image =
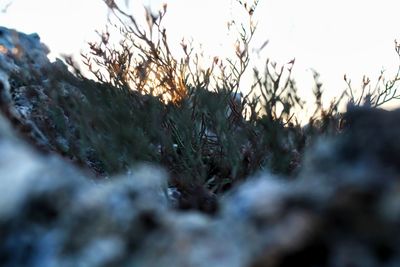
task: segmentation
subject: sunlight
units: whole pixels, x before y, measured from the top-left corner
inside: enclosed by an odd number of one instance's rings
[[[400,2],[395,0],[369,1],[358,2],[341,0],[333,2],[323,2],[316,0],[283,0],[279,1],[261,0],[253,18],[259,23],[253,44],[255,48],[259,48],[268,40],[269,42],[259,54],[252,57],[253,65],[262,66],[267,57],[282,64],[296,58],[296,64],[292,70],[302,94],[309,98],[313,81],[311,68],[320,72],[327,99],[337,96],[346,86],[342,78],[345,73],[356,82],[361,81],[362,75],[377,77],[383,68],[390,74],[396,71],[398,63],[393,47],[393,40],[399,37],[397,15],[400,6]],[[0,13],[0,18],[4,26],[14,28],[27,33],[38,32],[43,42],[52,50],[50,55],[53,59],[60,54],[71,54],[78,58],[81,51],[87,51],[87,42],[96,39],[95,29],[103,29],[107,19],[108,10],[102,0],[38,0],[34,1],[14,0],[5,13]],[[152,0],[132,1],[120,0],[119,3],[127,3],[128,11],[138,16],[140,22],[145,22],[143,6],[150,6],[154,13],[161,8],[163,3],[168,3],[168,10],[164,23],[167,29],[169,43],[174,54],[182,55],[180,44],[183,38],[187,41],[193,40],[198,51],[202,51],[205,58],[209,60],[216,56],[222,58],[231,56],[234,52],[233,42],[237,36],[234,29],[228,30],[227,24],[233,19],[246,23],[246,18],[235,0],[205,0],[201,1],[187,0]],[[252,76],[251,72],[247,74],[246,80],[250,81]]]

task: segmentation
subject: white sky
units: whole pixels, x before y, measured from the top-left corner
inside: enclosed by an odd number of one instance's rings
[[[381,69],[386,69],[388,74],[393,73],[397,68],[399,62],[394,51],[394,39],[400,39],[400,30],[398,23],[399,0],[301,0],[260,0],[255,16],[259,24],[254,45],[259,47],[267,38],[269,42],[262,55],[263,59],[268,57],[279,63],[284,63],[296,57],[295,77],[302,92],[306,95],[311,94],[312,73],[310,67],[321,73],[321,79],[328,97],[336,96],[346,87],[342,77],[346,72],[356,86],[364,75],[369,75],[374,82]],[[36,32],[40,35],[43,42],[47,44],[54,54],[61,53],[78,54],[87,41],[93,40],[95,28],[101,29],[106,20],[107,10],[102,0],[0,0],[0,6],[7,2],[13,1],[6,13],[0,15],[0,25],[13,28],[27,33]],[[227,34],[226,23],[230,18],[242,19],[236,12],[234,0],[132,0],[133,5],[132,9],[139,12],[142,4],[150,4],[155,11],[164,2],[168,2],[168,11],[165,20],[171,43],[179,44],[183,36],[193,37],[196,42],[203,44],[204,50],[212,56],[224,54],[231,45]]]

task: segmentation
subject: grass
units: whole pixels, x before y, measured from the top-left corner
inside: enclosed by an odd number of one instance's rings
[[[370,80],[365,77],[358,95],[347,76],[348,89],[326,109],[322,103],[323,88],[318,79],[318,73],[314,73],[315,85],[313,89],[315,100],[315,110],[306,127],[300,124],[296,113],[304,108],[305,103],[298,95],[295,81],[291,75],[295,60],[282,66],[267,59],[264,70],[253,69],[253,81],[250,92],[243,96],[240,90],[243,74],[248,71],[251,54],[249,48],[256,30],[253,15],[257,8],[258,0],[251,5],[237,1],[249,15],[249,23],[240,25],[234,58],[225,59],[215,58],[209,66],[200,66],[199,56],[189,44],[181,43],[184,58],[174,58],[167,40],[167,30],[161,25],[167,10],[166,4],[158,14],[146,11],[147,25],[139,25],[134,17],[128,14],[112,0],[105,0],[115,19],[107,26],[116,28],[121,39],[118,45],[112,42],[111,30],[99,34],[99,41],[90,43],[90,53],[83,55],[83,62],[96,81],[91,80],[84,76],[71,58],[64,58],[74,70],[74,76],[59,70],[47,70],[51,81],[47,94],[56,105],[46,110],[58,133],[68,140],[71,145],[63,148],[54,143],[53,150],[78,163],[92,169],[101,177],[110,177],[114,174],[128,171],[131,166],[139,162],[148,162],[162,165],[169,171],[172,185],[189,192],[192,188],[202,188],[216,194],[222,193],[259,170],[266,169],[289,178],[295,178],[301,166],[303,152],[320,136],[340,134],[343,130],[343,114],[338,107],[343,102],[353,105],[362,105],[376,108],[387,102],[400,97],[396,91],[399,75],[387,80],[381,75],[376,86],[371,89]],[[65,82],[72,85],[75,89],[64,89]],[[400,56],[400,47],[396,42],[396,53]]]

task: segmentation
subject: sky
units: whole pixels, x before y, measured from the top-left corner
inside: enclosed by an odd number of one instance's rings
[[[311,95],[312,81],[312,69],[318,71],[328,99],[339,95],[346,86],[343,80],[344,73],[352,79],[354,85],[360,84],[363,75],[368,75],[373,82],[379,75],[381,70],[385,69],[388,75],[392,74],[398,69],[399,61],[394,50],[394,39],[400,39],[400,30],[398,26],[398,10],[400,10],[400,0],[363,0],[259,0],[259,4],[254,16],[258,26],[253,45],[259,48],[267,39],[269,42],[258,59],[255,59],[254,64],[258,64],[268,58],[279,63],[283,64],[296,57],[294,76],[303,95],[307,97]],[[28,33],[37,32],[52,52],[51,56],[55,57],[60,53],[77,55],[87,47],[86,42],[95,39],[94,29],[104,29],[108,12],[103,0],[0,0],[0,7],[12,1],[6,12],[0,14],[0,25]],[[237,5],[234,0],[130,0],[130,12],[140,16],[143,12],[143,5],[150,6],[155,12],[165,1],[168,5],[168,11],[165,20],[171,46],[178,46],[183,36],[187,39],[193,38],[196,43],[201,43],[205,53],[211,56],[224,55],[229,51],[226,47],[232,47],[232,36],[228,34],[226,25],[230,19],[244,20],[243,14],[238,12]]]

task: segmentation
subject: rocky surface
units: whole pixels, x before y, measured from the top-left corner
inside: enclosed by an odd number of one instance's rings
[[[41,63],[52,65],[39,55],[35,61],[28,63],[23,60],[46,52],[35,35],[25,35],[1,27],[0,44],[7,50],[1,49],[0,67],[2,92],[0,127],[0,266],[17,266],[59,267],[68,266],[195,266],[270,267],[279,266],[340,267],[344,266],[365,267],[385,266],[392,267],[400,265],[400,195],[399,165],[400,150],[396,141],[400,131],[396,123],[400,120],[400,112],[355,108],[348,111],[345,132],[337,137],[322,139],[308,151],[298,178],[292,181],[265,172],[251,178],[221,198],[219,208],[213,216],[193,211],[182,212],[172,209],[171,196],[176,194],[167,188],[168,177],[162,169],[148,165],[133,167],[129,173],[101,181],[94,179],[93,173],[84,171],[58,153],[42,153],[36,148],[54,149],[54,138],[48,138],[54,133],[40,124],[45,114],[34,114],[34,98],[46,102],[50,96],[39,87],[47,81],[45,75],[35,84],[15,85],[10,69],[15,67],[24,78],[25,63],[41,70]],[[44,52],[21,56],[20,61],[13,54],[14,42],[6,42],[14,35],[27,44]],[[27,135],[16,126],[30,125],[28,132],[32,134],[37,126],[38,135],[28,139],[22,137]],[[66,92],[74,92],[71,86]],[[18,97],[12,95],[20,92]]]
[[[54,62],[50,62],[47,57],[49,50],[41,41],[37,34],[28,35],[11,29],[0,27],[0,73],[1,95],[0,107],[4,116],[10,120],[16,130],[21,133],[21,137],[43,152],[54,152],[83,167],[88,167],[97,174],[103,174],[102,170],[94,152],[88,149],[81,151],[79,144],[80,137],[69,113],[60,103],[69,103],[75,99],[85,101],[85,97],[81,92],[79,88],[80,79],[71,74],[65,64],[59,58]],[[84,156],[77,158],[77,153]]]

